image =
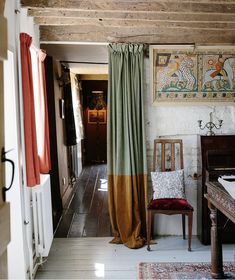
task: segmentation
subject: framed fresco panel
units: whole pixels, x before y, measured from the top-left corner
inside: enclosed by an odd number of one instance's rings
[[[235,75],[235,56],[230,54],[214,53],[207,50],[205,53],[201,48],[199,52],[193,45],[174,45],[170,46],[150,46],[150,85],[154,103],[159,104],[162,102],[208,102],[235,101],[235,83],[234,79]]]
[[[201,78],[200,83],[200,87],[202,98],[213,99],[220,101],[224,101],[234,99],[235,85],[235,55],[223,54],[206,54],[204,55],[199,55],[199,59],[200,75]]]

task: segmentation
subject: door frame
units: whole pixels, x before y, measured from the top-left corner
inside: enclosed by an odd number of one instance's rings
[[[0,166],[0,233],[1,231],[0,238],[0,279],[8,279],[7,264],[7,246],[10,241],[10,204],[5,202],[3,199],[2,192],[3,186],[5,186],[5,169],[1,159]],[[4,99],[4,94],[3,82],[4,76],[3,61],[7,59],[7,20],[4,16],[5,0],[0,0],[0,152],[4,146],[4,102],[3,97]]]

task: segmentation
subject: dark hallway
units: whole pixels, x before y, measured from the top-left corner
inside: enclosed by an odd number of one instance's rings
[[[108,80],[82,80],[83,109],[83,118],[84,130],[85,136],[83,142],[83,154],[82,156],[85,164],[100,163],[107,163],[107,94]]]

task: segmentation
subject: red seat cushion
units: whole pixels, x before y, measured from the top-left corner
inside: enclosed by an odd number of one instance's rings
[[[155,199],[151,200],[148,206],[148,209],[153,210],[193,210],[193,207],[188,203],[186,199],[167,198],[163,198],[165,199]]]

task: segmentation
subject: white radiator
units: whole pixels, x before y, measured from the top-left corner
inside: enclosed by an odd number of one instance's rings
[[[41,178],[41,183],[39,186],[32,188],[32,192],[33,222],[33,237],[35,243],[36,257],[46,257],[48,256],[53,239],[53,232],[52,215],[51,192],[50,175],[41,175],[40,180]]]

